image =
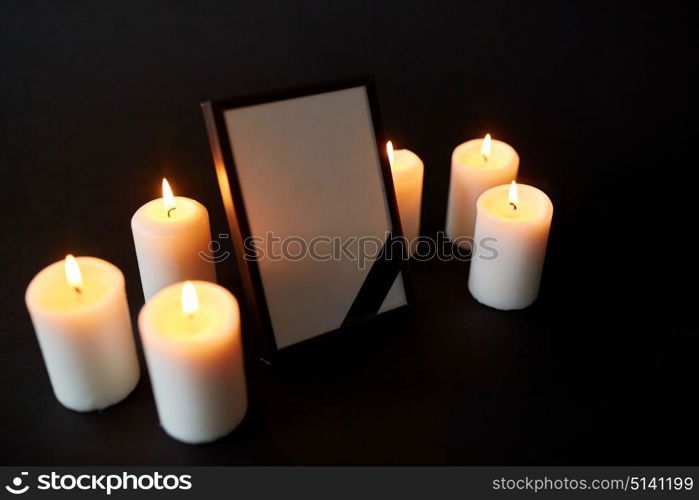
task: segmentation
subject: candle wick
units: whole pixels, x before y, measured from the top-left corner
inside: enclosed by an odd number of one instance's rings
[[[487,163],[488,161],[488,156],[485,154],[481,155],[483,156],[485,162]]]
[[[171,212],[177,208],[175,207],[171,207],[173,208],[168,209],[167,214],[168,218],[172,217],[171,216]]]
[[[517,205],[513,202],[509,202],[509,206],[510,205],[512,206],[514,210],[517,210]]]
[[[82,292],[80,288],[81,287],[75,286],[77,287],[74,287],[75,292],[80,295]]]

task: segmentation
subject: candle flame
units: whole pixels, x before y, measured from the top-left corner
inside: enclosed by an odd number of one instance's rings
[[[163,178],[162,183],[162,191],[164,206],[168,212],[176,207],[175,199],[171,188],[166,178]]]
[[[65,258],[65,271],[67,283],[72,287],[78,289],[83,285],[83,280],[81,272],[78,264],[75,258],[72,254],[68,254]]]
[[[181,298],[181,304],[183,313],[189,315],[195,313],[199,308],[199,302],[196,290],[192,282],[187,280],[182,287]]]
[[[388,154],[390,166],[393,166],[394,160],[394,149],[391,141],[389,140],[386,145],[386,147]]]
[[[491,153],[491,148],[492,150],[491,143],[491,136],[488,132],[488,134],[486,134],[483,140],[481,148],[481,153],[483,156],[487,158]]]
[[[517,186],[515,181],[513,180],[510,185],[509,190],[508,198],[509,204],[517,205],[519,203]]]

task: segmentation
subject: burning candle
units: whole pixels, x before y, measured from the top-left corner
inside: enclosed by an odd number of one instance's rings
[[[452,156],[450,185],[446,226],[446,233],[454,243],[465,249],[470,249],[473,240],[476,215],[476,204],[479,196],[488,189],[495,186],[507,183],[516,178],[519,164],[519,157],[517,153],[511,146],[504,142],[492,139],[489,133],[484,138],[467,141],[454,149]]]
[[[139,328],[161,425],[174,438],[187,443],[199,443],[212,441],[232,431],[242,421],[247,409],[247,398],[240,330],[240,320],[238,303],[232,294],[219,285],[200,281],[188,282],[170,285],[161,290],[144,305],[139,315]]]
[[[388,141],[387,148],[403,233],[409,246],[410,256],[415,252],[420,226],[420,218],[424,165],[421,159],[412,151],[405,149],[394,150],[392,142]]]
[[[132,218],[131,224],[144,296],[146,301],[165,286],[188,279],[216,282],[215,264],[207,256],[211,238],[208,212],[202,204],[190,198],[174,196],[167,180],[162,180],[162,198],[152,200],[138,209]]]
[[[526,185],[518,185],[513,181],[508,185],[497,186],[486,191],[478,198],[475,234],[475,245],[468,283],[469,290],[476,300],[486,305],[503,310],[526,308],[537,299],[553,211],[553,205],[547,195],[536,188]]]
[[[35,276],[26,290],[25,299],[55,395],[62,405],[76,411],[88,411],[106,408],[124,399],[136,387],[140,373],[132,331],[123,275],[117,267],[101,259],[68,255],[65,259],[48,266]]]

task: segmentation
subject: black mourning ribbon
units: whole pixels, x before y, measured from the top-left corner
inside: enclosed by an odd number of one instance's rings
[[[401,238],[395,238],[393,233],[389,233],[380,253],[369,271],[342,324],[343,327],[376,315],[401,270],[402,260],[404,253],[405,240]]]

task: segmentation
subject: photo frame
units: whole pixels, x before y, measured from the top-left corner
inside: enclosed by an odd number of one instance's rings
[[[209,101],[202,104],[217,176],[247,301],[252,317],[263,337],[266,350],[276,351],[327,333],[341,331],[385,313],[414,307],[414,299],[398,211],[373,78],[363,77],[344,81],[306,86],[264,94]],[[357,240],[354,262],[349,240]],[[374,242],[371,254],[367,253],[367,242]]]

